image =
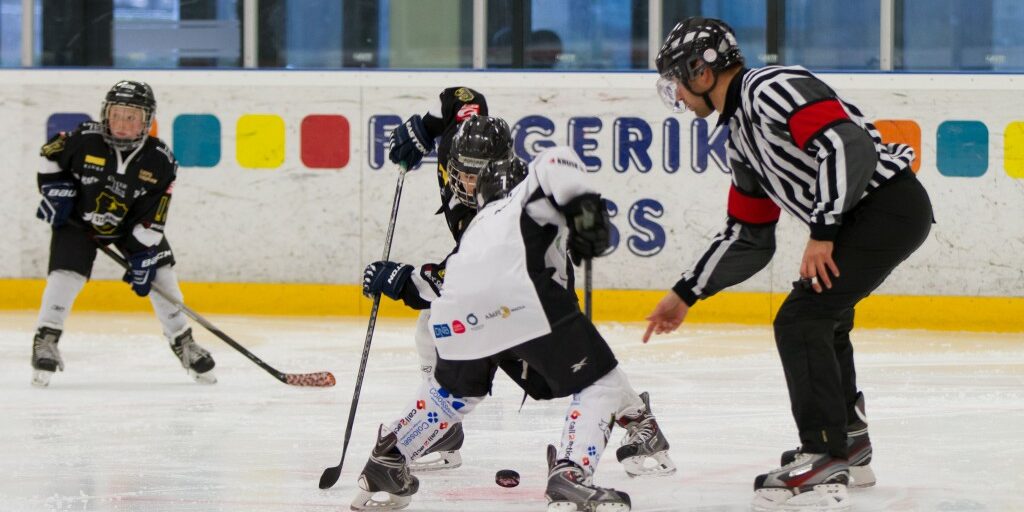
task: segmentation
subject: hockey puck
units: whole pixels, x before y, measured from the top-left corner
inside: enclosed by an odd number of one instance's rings
[[[509,469],[498,470],[495,476],[495,482],[502,487],[510,488],[518,486],[520,482],[520,476],[516,471]]]

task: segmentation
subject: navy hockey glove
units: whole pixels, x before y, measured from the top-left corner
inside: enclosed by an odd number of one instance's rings
[[[430,153],[434,148],[434,139],[430,137],[420,115],[413,115],[402,125],[393,129],[389,142],[389,158],[392,163],[403,164],[410,170],[420,163],[423,157]]]
[[[55,227],[60,227],[66,223],[72,212],[77,192],[73,183],[69,181],[59,181],[45,184],[40,187],[42,199],[36,213],[36,217]]]
[[[567,244],[573,263],[578,266],[583,259],[589,259],[602,255],[610,246],[610,240],[609,217],[603,201],[599,194],[585,194],[575,198],[568,203],[564,209],[569,229],[569,236]]]
[[[388,261],[376,261],[367,266],[364,271],[363,286],[363,294],[368,298],[381,293],[394,300],[400,300],[402,291],[408,281],[413,270],[411,265]]]
[[[147,296],[150,292],[152,283],[156,273],[155,265],[158,261],[157,252],[154,248],[133,254],[128,259],[130,269],[124,274],[123,281],[130,283],[133,290],[138,296],[143,297]]]

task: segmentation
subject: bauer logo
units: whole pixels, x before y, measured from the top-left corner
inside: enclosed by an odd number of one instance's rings
[[[450,328],[447,324],[434,324],[433,327],[434,333],[434,337],[437,338],[449,337],[453,335]]]

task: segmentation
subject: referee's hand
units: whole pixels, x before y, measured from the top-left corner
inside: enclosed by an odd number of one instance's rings
[[[834,246],[833,242],[809,239],[801,262],[800,273],[801,278],[809,281],[814,291],[820,294],[823,290],[822,283],[827,289],[832,289],[831,277],[839,277],[839,270],[832,256]]]
[[[670,290],[659,302],[652,313],[645,318],[650,322],[642,339],[643,343],[647,343],[652,334],[663,334],[675,331],[684,320],[689,308],[675,292]]]

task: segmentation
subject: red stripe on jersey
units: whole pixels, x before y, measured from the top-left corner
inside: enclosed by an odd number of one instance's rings
[[[774,222],[779,219],[781,210],[769,197],[760,198],[747,195],[734,186],[730,187],[728,202],[728,215],[742,222],[750,224],[764,224]]]
[[[828,126],[843,120],[850,120],[848,115],[839,101],[834,98],[809,104],[796,111],[789,117],[788,124],[793,141],[802,150],[806,150],[806,146],[813,136],[824,130]]]

